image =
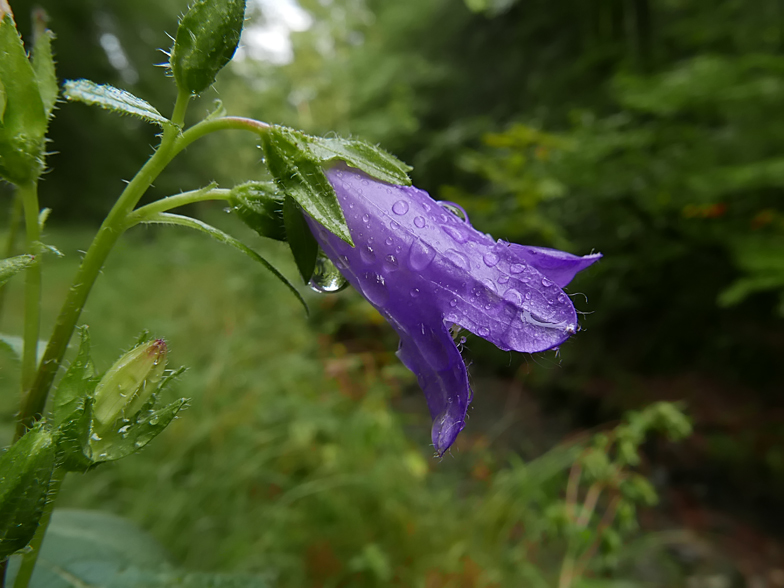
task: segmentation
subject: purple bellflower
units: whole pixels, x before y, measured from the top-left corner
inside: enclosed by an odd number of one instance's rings
[[[416,188],[388,184],[372,179],[358,170],[339,164],[325,171],[342,207],[355,247],[351,246],[308,217],[308,223],[319,245],[346,278],[382,314],[401,337],[398,357],[416,376],[424,392],[433,421],[432,440],[437,454],[442,456],[465,426],[466,412],[472,397],[466,368],[450,329],[456,324],[506,350],[534,353],[557,347],[578,330],[577,314],[570,299],[562,290],[578,272],[601,258],[600,253],[581,257],[556,250],[497,241],[473,228],[455,205],[436,202],[425,192]]]

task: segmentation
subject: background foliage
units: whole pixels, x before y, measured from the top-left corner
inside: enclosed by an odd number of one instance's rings
[[[509,581],[503,562],[483,560],[471,542],[473,502],[489,501],[503,477],[516,475],[509,455],[537,456],[572,431],[594,427],[657,399],[686,400],[697,432],[679,453],[654,443],[647,449],[669,517],[702,533],[743,524],[749,545],[767,545],[784,525],[784,413],[780,386],[784,345],[784,216],[782,205],[784,124],[778,112],[784,90],[784,19],[778,1],[702,0],[496,0],[396,2],[377,0],[300,1],[311,25],[290,35],[294,60],[284,63],[247,58],[234,63],[193,109],[204,112],[219,97],[230,111],[319,133],[353,134],[378,143],[413,165],[414,184],[466,207],[475,225],[501,239],[606,254],[602,263],[574,282],[585,331],[563,348],[559,359],[511,357],[476,339],[467,341],[478,392],[468,433],[456,459],[433,463],[423,453],[426,425],[412,380],[393,356],[395,339],[352,294],[321,300],[311,326],[284,299],[285,293],[243,262],[188,240],[165,240],[166,258],[150,253],[159,233],[145,233],[117,255],[128,267],[103,277],[87,314],[103,327],[92,336],[106,348],[106,363],[144,327],[170,338],[177,362],[197,367],[184,379],[181,392],[194,398],[193,406],[159,444],[138,458],[86,477],[67,490],[73,505],[102,505],[142,522],[184,562],[200,568],[277,569],[289,585],[336,585],[336,577],[389,584],[404,567],[427,586],[480,585]],[[150,154],[154,128],[78,105],[61,105],[51,127],[53,169],[40,187],[43,206],[52,206],[67,257],[50,269],[49,285],[62,284],[83,238],[78,227],[101,217],[128,178]],[[179,0],[126,3],[49,1],[42,4],[58,37],[55,46],[61,78],[87,78],[129,89],[161,109],[175,100],[173,86],[160,83],[164,72],[153,68],[182,8]],[[160,196],[216,180],[225,185],[261,177],[258,152],[247,138],[226,136],[189,150],[153,188]],[[273,3],[261,3],[249,10],[251,28],[276,22]],[[524,417],[495,390],[520,389]],[[27,1],[15,1],[20,30],[29,30]],[[204,541],[178,541],[183,528],[204,537]],[[747,581],[760,571],[753,564],[738,565]],[[165,491],[166,499],[153,504],[138,497]],[[523,551],[510,548],[503,556],[518,562]],[[375,531],[364,525],[371,511],[379,522]],[[229,285],[230,295],[211,290],[220,281]],[[421,553],[439,554],[437,562],[418,559]],[[8,316],[3,331],[16,328]],[[654,518],[648,528],[667,526]]]

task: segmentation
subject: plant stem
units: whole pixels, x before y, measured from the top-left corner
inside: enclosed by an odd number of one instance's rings
[[[32,386],[37,366],[37,351],[40,327],[41,272],[40,255],[40,241],[39,210],[36,181],[30,183],[18,186],[18,192],[23,204],[26,235],[26,250],[31,254],[36,256],[36,261],[25,272],[24,317],[23,350],[21,380],[23,397],[27,395]]]
[[[242,117],[224,117],[202,121],[179,135],[179,130],[183,123],[189,94],[181,92],[178,96],[172,118],[176,126],[169,125],[165,128],[159,148],[126,187],[102,224],[95,238],[89,248],[75,277],[57,320],[31,389],[24,397],[17,424],[16,439],[20,438],[24,433],[42,414],[49,391],[90,291],[113,246],[127,227],[127,219],[146,190],[174,157],[189,145],[200,138],[214,131],[236,129],[262,134],[271,127],[266,123]]]
[[[256,120],[243,117],[223,117],[219,118],[205,120],[195,125],[182,134],[178,142],[178,147],[183,148],[189,144],[207,134],[220,130],[246,130],[260,135],[267,132],[271,128],[269,124]]]
[[[186,192],[159,200],[139,208],[135,210],[126,217],[126,229],[132,227],[145,219],[161,212],[165,212],[186,205],[204,201],[223,200],[228,200],[231,190],[214,188],[206,188],[208,189],[197,190]]]
[[[86,253],[64,302],[37,373],[30,389],[24,394],[16,431],[17,440],[39,418],[44,409],[48,393],[89,293],[105,261],[124,229],[125,217],[131,212],[147,189],[168,164],[187,144],[174,148],[178,142],[179,126],[168,125],[164,130],[160,146],[126,187],[104,221]],[[182,125],[189,95],[181,92],[178,96],[172,119],[177,125]]]
[[[23,207],[21,198],[19,194],[15,193],[13,199],[13,203],[11,209],[9,221],[9,230],[7,238],[3,257],[6,258],[13,256],[15,251],[19,228],[23,212]],[[2,318],[4,303],[7,290],[6,291],[7,284],[3,284],[0,288],[0,319]],[[0,582],[0,587],[3,585]]]
[[[33,573],[41,548],[42,543],[52,515],[55,500],[60,490],[63,481],[67,472],[65,469],[58,467],[53,472],[46,506],[39,522],[39,525],[33,538],[29,545],[29,551],[24,554],[14,583],[14,588],[27,588]]]

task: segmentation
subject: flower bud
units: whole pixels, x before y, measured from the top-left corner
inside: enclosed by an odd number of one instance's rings
[[[196,0],[182,19],[178,28],[170,59],[170,65],[179,88],[193,94],[199,94],[213,83],[217,74],[232,58],[239,42],[244,18],[246,4],[245,0]]]
[[[137,414],[148,401],[157,388],[163,377],[166,364],[167,345],[163,339],[156,339],[142,344],[123,355],[106,373],[97,385],[95,392],[95,401],[93,431],[98,437],[102,437],[104,433],[110,430],[119,418],[131,418]]]

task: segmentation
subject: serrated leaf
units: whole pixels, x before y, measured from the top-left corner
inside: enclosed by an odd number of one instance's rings
[[[389,183],[399,185],[412,185],[408,173],[412,168],[392,155],[380,148],[359,140],[338,138],[307,137],[310,148],[315,157],[322,163],[337,160],[346,162],[350,166],[360,169],[373,178]]]
[[[286,233],[283,216],[283,202],[284,198],[272,182],[249,182],[234,187],[231,191],[229,200],[232,205],[232,211],[236,213],[243,222],[261,236],[281,241],[286,241]]]
[[[298,203],[306,213],[328,230],[353,246],[353,243],[343,213],[334,190],[326,177],[320,164],[315,161],[302,135],[284,127],[273,127],[261,138],[267,166],[279,189]]]
[[[119,435],[113,435],[110,440],[97,440],[93,438],[89,441],[95,463],[118,460],[128,456],[138,451],[144,447],[154,438],[162,432],[188,402],[184,397],[160,409],[154,410],[142,410],[135,423],[123,426],[123,433]]]
[[[0,81],[4,89],[5,103],[0,130],[0,176],[15,184],[27,183],[39,176],[43,168],[43,141],[47,126],[47,118],[33,69],[27,57],[22,41],[10,16],[6,15],[0,23]]]
[[[27,254],[16,256],[0,260],[0,285],[2,285],[8,281],[11,277],[33,265],[35,262],[35,256]]]
[[[47,118],[50,117],[51,113],[56,102],[59,90],[56,76],[55,67],[52,51],[52,42],[54,38],[54,34],[48,30],[43,30],[37,37],[33,48],[32,61],[33,68],[38,85],[40,95]]]
[[[66,81],[63,86],[63,95],[67,100],[80,102],[90,105],[94,105],[121,114],[125,114],[137,117],[148,122],[162,126],[172,124],[169,120],[159,113],[154,107],[144,100],[126,91],[110,85],[103,85],[84,79]]]
[[[53,515],[41,553],[30,583],[30,588],[143,588],[265,588],[272,585],[265,576],[224,574],[190,573],[174,568],[165,556],[167,550],[151,536],[128,521],[111,514],[97,511],[57,509]],[[13,557],[10,563],[6,586],[12,586],[18,566],[18,557]]]
[[[36,530],[45,505],[55,461],[55,447],[51,433],[41,425],[29,431],[0,457],[0,561],[26,546],[32,538]]]
[[[309,282],[313,274],[318,252],[318,245],[309,228],[303,214],[301,207],[291,197],[285,197],[283,209],[283,215],[285,224],[286,238],[301,276],[305,283]]]
[[[232,58],[239,42],[243,24],[246,4],[245,0],[196,0],[180,22],[169,61],[178,87],[192,94],[198,94],[214,83],[216,75]]]
[[[203,222],[189,217],[168,213],[161,213],[143,221],[144,223],[153,224],[164,224],[184,226],[190,228],[200,231],[225,244],[232,246],[250,257],[261,264],[284,284],[295,296],[305,308],[306,313],[309,313],[308,307],[302,296],[288,279],[284,276],[272,265],[257,253],[238,240],[222,231]]]

